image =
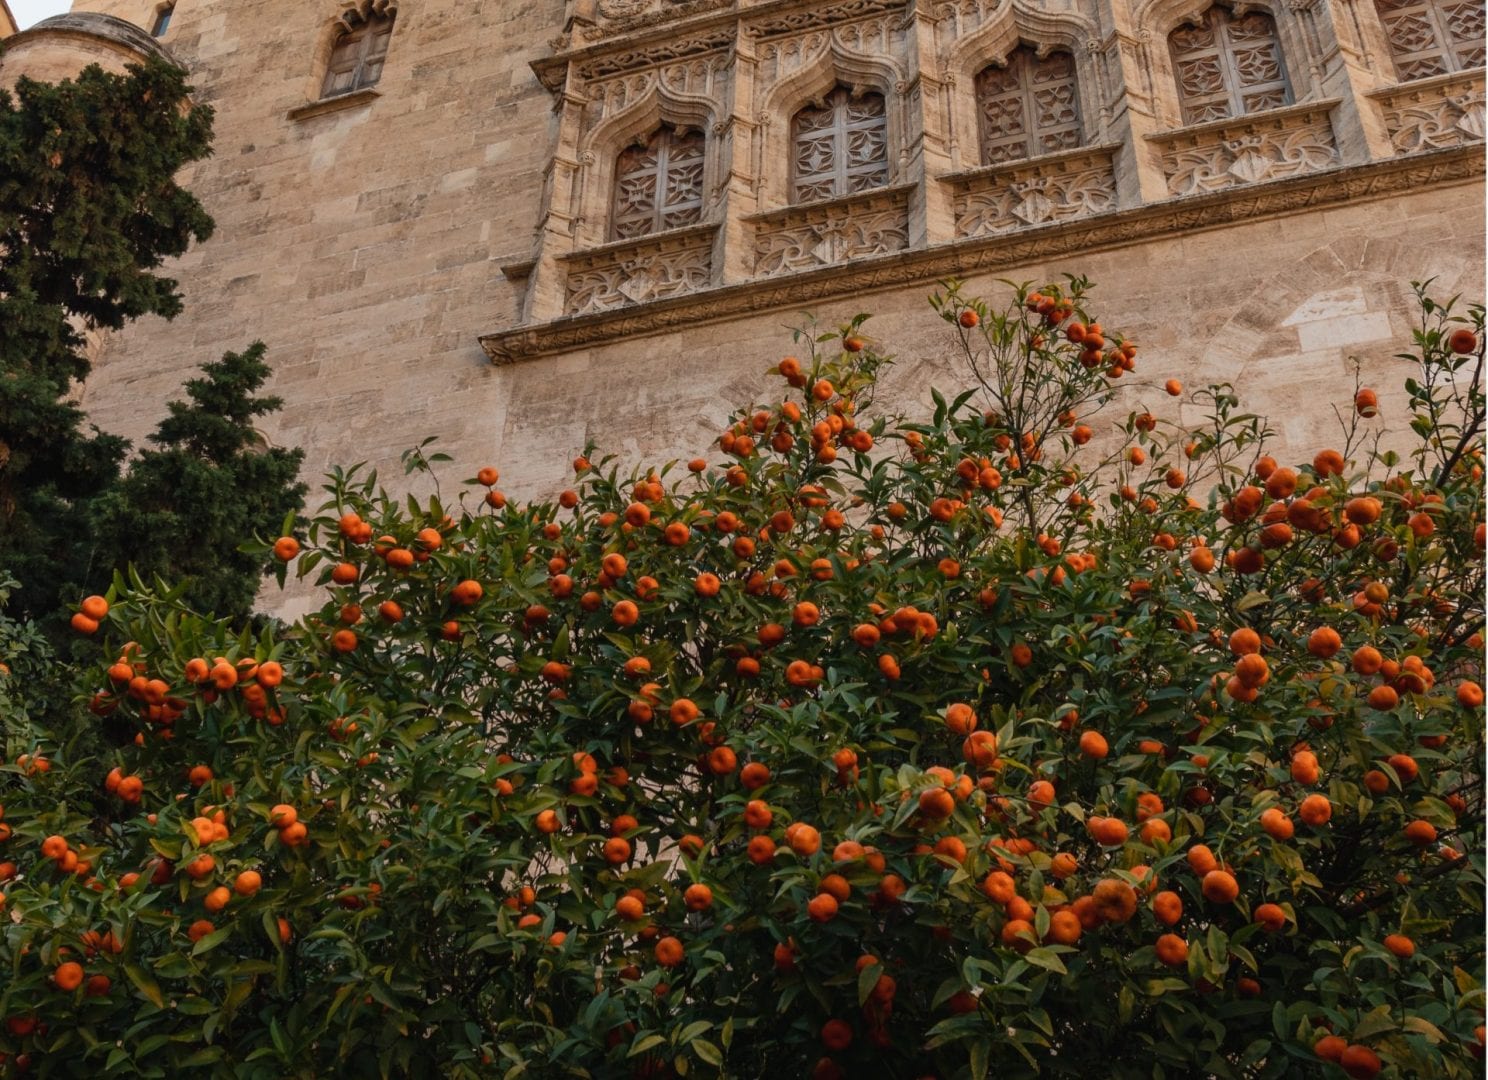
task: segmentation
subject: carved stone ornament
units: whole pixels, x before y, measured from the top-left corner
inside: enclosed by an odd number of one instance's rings
[[[710,288],[666,303],[628,305],[485,334],[479,340],[493,364],[512,364],[695,326],[702,322],[789,310],[890,288],[927,285],[945,278],[1009,273],[1069,256],[1087,257],[1094,251],[1114,250],[1153,238],[1190,234],[1195,230],[1307,212],[1482,178],[1486,160],[1479,146],[1464,146],[1299,175],[1274,183],[1234,186],[1196,199],[1165,201],[1106,214],[1099,230],[1056,228],[1020,230],[915,249],[854,264],[822,266],[785,277],[764,276],[752,281]]]
[[[809,269],[902,250],[908,246],[908,188],[892,188],[825,202],[790,208],[756,218],[755,273],[761,275]]]
[[[618,243],[568,256],[566,313],[573,315],[605,311],[686,294],[707,287],[712,281],[712,252],[717,225],[705,225],[632,241]]]
[[[1485,77],[1480,69],[1425,79],[1375,92],[1370,95],[1380,105],[1396,154],[1409,154],[1446,147],[1482,142],[1485,136]]]
[[[1334,167],[1339,157],[1328,112],[1336,102],[1331,101],[1271,110],[1260,114],[1149,135],[1148,139],[1156,144],[1171,196],[1186,196],[1279,179]]]
[[[1116,207],[1116,187],[1113,162],[1114,146],[1086,148],[972,171],[945,178],[952,184],[957,236],[962,237],[986,236],[1109,212]]]

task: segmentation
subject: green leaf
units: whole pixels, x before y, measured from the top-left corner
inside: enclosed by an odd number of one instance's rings
[[[164,1008],[164,1000],[160,989],[155,980],[136,964],[124,964],[124,970],[127,976],[147,999],[151,1001],[157,1008]]]
[[[638,1035],[627,1055],[629,1057],[633,1057],[665,1044],[667,1040],[663,1035],[653,1033],[649,1035]]]
[[[690,1044],[693,1052],[703,1061],[716,1067],[721,1067],[723,1063],[723,1056],[719,1049],[710,1041],[699,1039]]]
[[[1068,974],[1067,969],[1056,952],[1049,948],[1041,946],[1031,949],[1023,955],[1023,959],[1034,965],[1059,974]]]
[[[1423,1035],[1431,1045],[1438,1045],[1446,1039],[1442,1031],[1430,1022],[1419,1016],[1406,1016],[1401,1026],[1408,1031]]]
[[[1351,1038],[1355,1042],[1363,1042],[1384,1033],[1397,1030],[1399,1026],[1391,1015],[1389,1006],[1379,1006],[1364,1016],[1353,1030]]]

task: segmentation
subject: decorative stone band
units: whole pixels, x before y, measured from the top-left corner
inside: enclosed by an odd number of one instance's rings
[[[1113,160],[1119,145],[1111,144],[1058,152],[1024,160],[944,175],[937,179],[952,187],[957,236],[965,237],[989,236],[1029,227],[1110,212],[1116,208],[1116,187]]]
[[[1482,68],[1427,78],[1371,92],[1367,96],[1379,105],[1396,154],[1410,154],[1422,151],[1482,142],[1485,136],[1485,76]]]
[[[1145,136],[1157,152],[1171,195],[1187,196],[1280,179],[1332,168],[1340,161],[1328,112],[1339,103],[1335,99],[1285,107]]]
[[[853,297],[858,303],[865,294],[887,289],[924,286],[945,278],[1000,273],[1070,255],[1125,247],[1143,241],[1378,198],[1441,185],[1481,181],[1486,160],[1480,146],[1460,146],[1294,176],[1269,183],[1228,187],[1217,191],[1120,210],[1103,216],[1100,229],[1068,229],[1055,223],[924,248],[916,248],[794,274],[783,280],[768,278],[510,329],[482,336],[479,342],[493,363],[510,364],[687,327]]]
[[[631,305],[680,296],[709,286],[712,282],[713,246],[718,224],[710,223],[613,243],[562,257],[567,266],[566,313],[573,315],[608,311]]]
[[[762,275],[805,270],[899,251],[908,247],[908,201],[914,185],[875,188],[841,198],[799,205],[743,219],[755,227],[755,275]]]

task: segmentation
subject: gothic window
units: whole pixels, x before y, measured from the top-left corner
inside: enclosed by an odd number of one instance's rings
[[[796,114],[792,127],[793,201],[800,203],[846,195],[886,185],[889,176],[885,104],[884,96],[875,92],[854,96],[846,87],[837,87],[820,106],[808,106]]]
[[[1398,79],[1408,81],[1484,66],[1485,57],[1485,13],[1481,0],[1454,2],[1450,0],[1376,0],[1376,7],[1388,39]]]
[[[1074,58],[1068,52],[1055,52],[1041,60],[1026,45],[1015,50],[1004,65],[989,67],[976,78],[975,89],[983,165],[1000,164],[1080,146],[1082,141]]]
[[[1195,26],[1181,26],[1172,32],[1169,39],[1185,124],[1194,124],[1262,111],[1289,104],[1292,99],[1275,25],[1270,15],[1257,11],[1239,17],[1217,4],[1209,9]]]
[[[698,223],[702,218],[704,151],[704,137],[696,131],[684,134],[664,125],[643,143],[624,150],[617,159],[614,188],[615,192],[612,232],[614,239],[628,239]]]
[[[355,23],[342,32],[334,45],[322,88],[322,97],[326,98],[372,86],[378,82],[384,65],[393,24],[393,15],[372,14],[365,17],[356,17]]]

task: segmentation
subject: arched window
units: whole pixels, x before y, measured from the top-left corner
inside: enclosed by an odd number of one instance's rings
[[[1068,52],[1055,52],[1040,60],[1031,48],[1020,46],[1007,59],[1005,65],[988,67],[976,77],[975,88],[983,164],[997,164],[1078,147],[1082,141],[1074,58]]]
[[[701,220],[703,199],[704,137],[698,132],[681,133],[669,126],[662,126],[643,142],[621,152],[616,163],[612,233],[614,239],[628,239],[697,223]]]
[[[343,17],[347,27],[336,40],[325,75],[321,97],[327,98],[375,85],[380,78],[386,57],[394,20],[393,13],[382,14],[350,12]]]
[[[1273,18],[1261,11],[1238,17],[1217,4],[1209,9],[1196,26],[1182,26],[1172,32],[1169,39],[1185,124],[1194,124],[1257,112],[1289,104],[1292,98]]]
[[[1376,0],[1376,8],[1388,38],[1398,80],[1407,81],[1484,66],[1485,14],[1481,0],[1454,3],[1447,0]]]
[[[839,86],[818,106],[808,106],[795,115],[792,127],[793,200],[798,203],[843,196],[885,185],[889,176],[885,104],[882,94],[870,93],[854,96],[848,88]]]

